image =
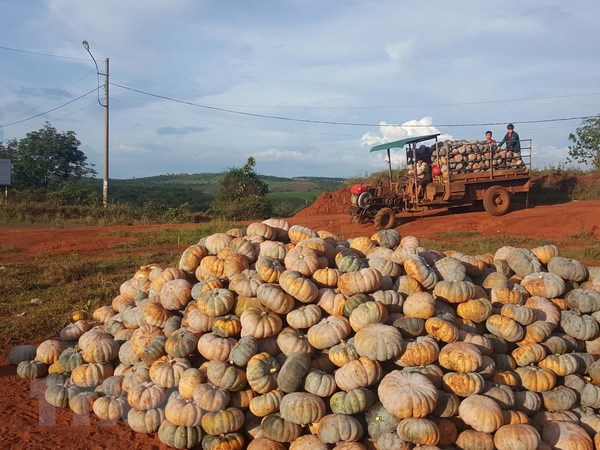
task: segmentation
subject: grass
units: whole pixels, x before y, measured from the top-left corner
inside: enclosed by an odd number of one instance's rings
[[[61,328],[70,322],[70,312],[80,309],[92,311],[99,306],[110,304],[119,291],[120,285],[132,277],[139,266],[154,263],[164,267],[176,267],[182,251],[167,249],[173,246],[190,246],[205,236],[232,228],[232,224],[225,222],[215,222],[188,229],[166,229],[141,232],[113,232],[108,234],[135,239],[133,243],[119,247],[126,250],[111,258],[96,259],[76,254],[69,254],[57,259],[51,259],[47,253],[33,256],[27,264],[10,264],[0,267],[0,318],[0,340],[2,347],[40,341],[57,336]],[[41,299],[41,304],[31,303],[31,299]]]
[[[434,238],[420,240],[421,245],[426,248],[439,251],[457,250],[462,253],[472,255],[494,253],[502,246],[508,246],[531,249],[539,246],[553,244],[559,247],[561,256],[583,262],[600,260],[600,240],[595,238],[593,234],[595,230],[582,230],[567,237],[579,241],[580,245],[564,245],[565,243],[540,239],[524,236],[515,236],[505,235],[497,237],[480,236],[477,232],[466,231],[438,232]]]

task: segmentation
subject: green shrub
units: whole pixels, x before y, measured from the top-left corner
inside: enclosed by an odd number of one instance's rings
[[[265,196],[252,195],[232,200],[215,200],[212,204],[208,214],[213,218],[228,220],[247,220],[264,219],[269,218],[272,214],[272,208],[271,204]]]

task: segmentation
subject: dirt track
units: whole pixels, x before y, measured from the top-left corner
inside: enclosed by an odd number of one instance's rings
[[[0,411],[4,414],[0,424],[0,448],[124,448],[166,448],[155,437],[136,434],[123,424],[98,426],[96,418],[91,419],[92,425],[76,420],[71,412],[66,410],[54,410],[43,400],[37,400],[39,388],[16,376],[14,366],[8,365],[4,356],[0,366]],[[582,243],[569,236],[578,233],[586,234],[591,238],[600,239],[600,201],[580,201],[565,204],[533,207],[514,211],[502,217],[493,217],[484,212],[472,212],[460,214],[450,214],[446,211],[424,217],[405,217],[397,229],[403,235],[413,235],[417,237],[435,237],[439,232],[458,231],[476,231],[483,236],[514,235],[530,236],[551,241],[562,247],[580,247]],[[191,225],[169,225],[71,228],[57,229],[33,227],[7,226],[0,227],[0,246],[20,249],[18,254],[11,252],[0,257],[0,266],[21,262],[30,255],[44,253],[49,258],[60,258],[70,253],[103,258],[111,256],[111,244],[127,240],[106,232],[118,230],[135,231],[156,229],[163,227],[177,228],[197,226]],[[339,212],[344,210],[344,198],[320,199],[314,206],[289,219],[290,224],[301,224],[317,230],[325,229],[337,233],[343,238],[373,234],[375,230],[372,225],[363,225],[351,223],[347,215]],[[335,207],[329,203],[330,213],[318,209],[331,201],[335,202]],[[586,261],[588,265],[600,265],[600,260]],[[181,251],[191,243],[181,244],[177,250]],[[0,354],[6,355],[6,348]]]

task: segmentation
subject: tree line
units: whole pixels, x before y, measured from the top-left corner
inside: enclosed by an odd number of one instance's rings
[[[9,159],[12,163],[11,181],[13,190],[41,190],[49,192],[64,192],[72,197],[74,193],[83,195],[87,194],[95,201],[100,202],[100,196],[95,184],[81,182],[95,179],[97,173],[93,165],[89,163],[85,154],[80,148],[81,144],[74,131],[59,132],[47,121],[41,129],[27,133],[25,137],[19,140],[15,139],[0,143],[0,159]],[[210,216],[227,219],[248,220],[271,216],[273,208],[266,196],[269,191],[268,185],[261,179],[254,169],[256,162],[253,157],[249,157],[245,165],[239,168],[231,168],[223,173],[218,185],[218,192],[210,204],[209,211]],[[595,170],[600,170],[600,115],[583,120],[575,132],[569,135],[569,140],[574,144],[569,147],[567,162],[574,162],[590,166]]]

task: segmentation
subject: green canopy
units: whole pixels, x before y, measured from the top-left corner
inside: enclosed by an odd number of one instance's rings
[[[371,148],[370,152],[378,151],[383,150],[387,150],[391,148],[403,148],[407,144],[416,143],[429,140],[434,138],[440,135],[442,133],[437,133],[435,134],[412,137],[399,140],[378,145]]]

